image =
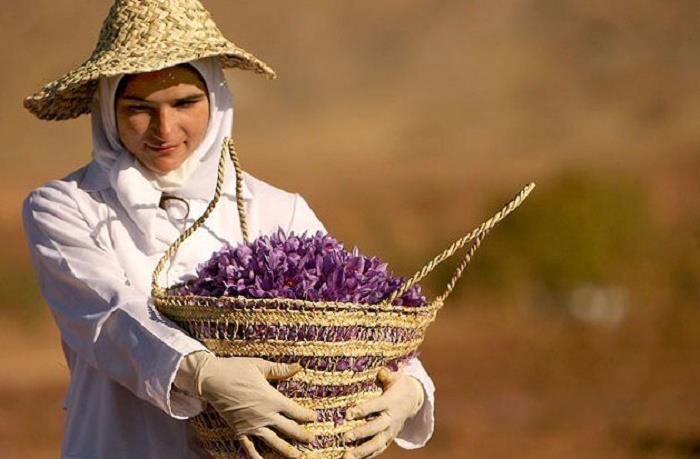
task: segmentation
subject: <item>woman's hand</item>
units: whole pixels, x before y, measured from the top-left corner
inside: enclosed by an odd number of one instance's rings
[[[316,421],[316,411],[301,406],[284,396],[269,384],[268,380],[287,379],[302,369],[298,364],[289,365],[271,362],[260,359],[239,357],[219,358],[208,352],[200,351],[188,355],[183,361],[176,377],[175,384],[182,389],[190,391],[210,403],[231,427],[252,459],[263,459],[253,446],[250,436],[258,437],[284,457],[297,458],[302,455],[299,451],[280,437],[278,433],[295,440],[310,443],[315,437],[298,423]]]
[[[364,425],[355,428],[345,433],[344,438],[346,442],[371,437],[370,439],[344,454],[343,459],[356,459],[376,457],[388,447],[401,430],[406,420],[415,415],[423,405],[424,395],[422,384],[416,379],[401,372],[393,373],[384,368],[378,372],[378,377],[384,388],[384,392],[380,397],[366,401],[348,410],[346,414],[346,420],[363,418],[373,413],[378,413],[379,415]]]

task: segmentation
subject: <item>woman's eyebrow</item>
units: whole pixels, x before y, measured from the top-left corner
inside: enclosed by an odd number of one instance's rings
[[[182,102],[195,101],[200,100],[206,97],[206,94],[193,94],[191,95],[176,99],[176,102]]]
[[[199,94],[194,94],[175,99],[175,103],[194,101],[200,100],[206,97],[206,94],[201,93]],[[154,103],[142,97],[127,95],[121,97],[122,100],[125,100],[146,103]]]
[[[120,99],[133,101],[144,102],[149,102],[145,99],[140,97],[134,96],[126,96],[124,95],[120,97]]]

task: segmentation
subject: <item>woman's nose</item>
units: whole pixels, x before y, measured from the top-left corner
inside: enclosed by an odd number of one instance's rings
[[[175,120],[173,115],[168,108],[164,108],[157,111],[152,120],[152,133],[159,139],[165,141],[169,140],[174,128],[174,124]]]

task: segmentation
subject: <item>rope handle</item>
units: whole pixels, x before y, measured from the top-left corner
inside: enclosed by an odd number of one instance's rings
[[[434,302],[442,304],[452,291],[467,265],[480,245],[483,239],[494,226],[520,205],[535,187],[535,183],[530,183],[518,193],[518,195],[492,217],[474,230],[456,241],[417,272],[398,289],[392,293],[384,303],[390,305],[396,299],[403,295],[417,283],[424,278],[435,269],[435,267],[454,254],[468,243],[473,241],[462,262],[455,271],[445,290],[442,295],[438,296]]]
[[[181,244],[203,225],[216,206],[220,199],[223,189],[225,167],[227,152],[234,166],[236,182],[236,198],[240,224],[244,242],[248,243],[248,231],[244,205],[242,197],[242,172],[233,140],[227,137],[223,141],[217,172],[217,177],[214,195],[203,214],[172,243],[156,266],[152,275],[151,289],[155,293],[163,291],[158,284],[159,277],[165,265],[175,253]]]

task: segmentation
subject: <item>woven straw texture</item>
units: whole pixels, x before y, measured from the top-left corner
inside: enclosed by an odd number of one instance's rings
[[[214,197],[201,217],[172,244],[154,270],[152,281],[152,294],[156,308],[219,356],[257,357],[279,362],[299,363],[305,368],[290,379],[275,384],[278,390],[302,405],[317,410],[317,422],[306,425],[318,438],[314,444],[291,443],[308,458],[338,458],[358,443],[345,443],[342,434],[367,420],[343,421],[347,407],[380,395],[382,390],[376,378],[381,367],[399,368],[415,354],[424,337],[426,329],[434,319],[484,237],[494,225],[520,205],[534,187],[531,183],[500,211],[476,229],[458,240],[428,263],[382,303],[376,305],[284,299],[252,299],[241,297],[178,296],[173,294],[182,284],[165,289],[159,286],[160,273],[183,241],[201,226],[214,209],[220,197],[227,150],[235,168],[239,217],[244,240],[248,240],[245,211],[241,197],[241,171],[233,143],[228,139],[223,145]],[[241,446],[235,439],[235,434],[211,407],[207,406],[204,412],[189,421],[194,428],[201,446],[214,458],[245,457]],[[436,266],[466,246],[466,252],[444,292],[424,307],[394,306],[393,301],[430,273]],[[260,444],[265,457],[279,457]]]
[[[257,72],[275,78],[275,73],[270,67],[250,53],[232,43],[225,38],[212,19],[209,13],[198,0],[116,0],[103,24],[97,45],[91,56],[81,65],[58,79],[45,85],[39,92],[25,99],[24,106],[39,118],[47,120],[62,120],[74,118],[90,112],[90,105],[99,77],[154,71],[206,57],[219,56],[223,68],[236,67]]]

